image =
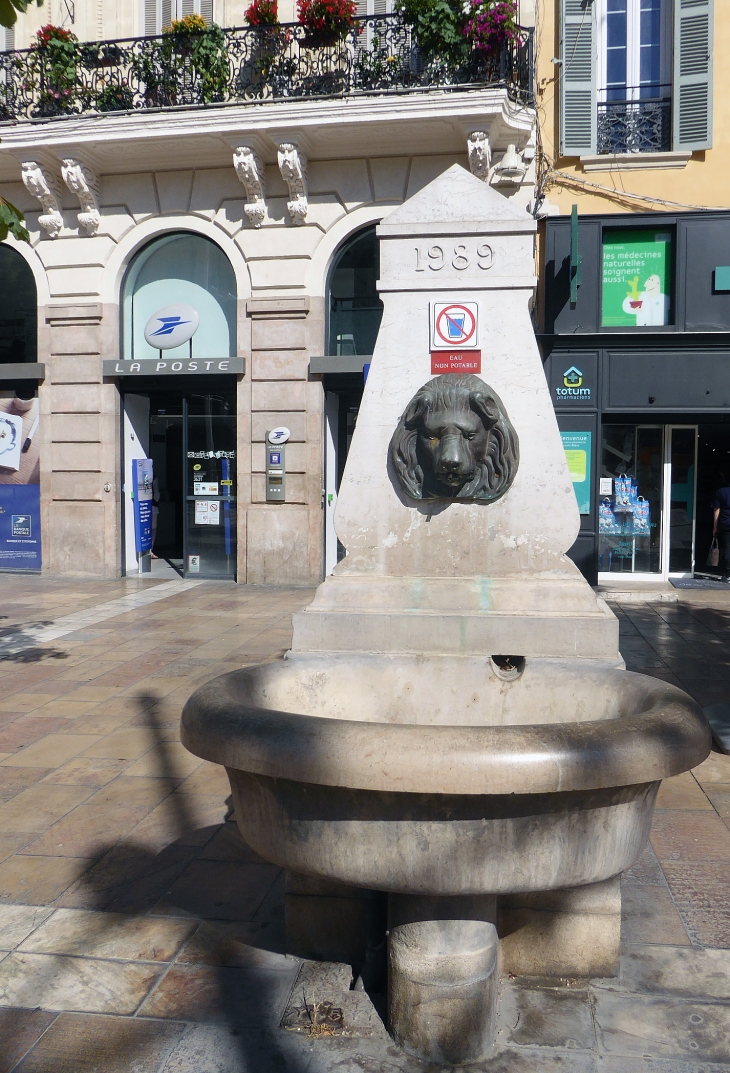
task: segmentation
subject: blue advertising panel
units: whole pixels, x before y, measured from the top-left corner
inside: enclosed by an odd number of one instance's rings
[[[571,478],[578,503],[579,512],[582,516],[590,514],[591,490],[591,473],[592,433],[588,431],[561,431],[561,436]]]
[[[151,550],[153,541],[152,523],[153,515],[153,459],[134,459],[132,463],[132,469],[134,492],[135,547],[138,554],[143,554]]]
[[[39,402],[37,397],[23,398],[10,391],[0,392],[0,570],[41,571],[40,475]]]

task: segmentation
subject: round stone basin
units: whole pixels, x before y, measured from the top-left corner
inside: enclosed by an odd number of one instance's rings
[[[700,707],[681,690],[651,677],[577,660],[528,659],[521,674],[506,678],[489,658],[342,655],[293,658],[224,675],[199,689],[189,700],[182,715],[182,740],[190,752],[227,767],[241,836],[261,856],[295,872],[391,892],[438,895],[541,891],[602,881],[633,865],[647,840],[659,781],[698,765],[710,753],[710,731]]]

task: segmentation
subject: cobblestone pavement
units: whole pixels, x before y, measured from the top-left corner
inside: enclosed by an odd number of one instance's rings
[[[290,613],[309,602],[312,590],[251,588],[229,584],[135,579],[77,583],[0,576],[0,1073],[426,1073],[427,1067],[407,1058],[392,1044],[374,1013],[366,1037],[308,1039],[277,1027],[302,965],[284,954],[282,873],[246,848],[229,817],[228,787],[223,771],[188,754],[177,740],[180,708],[199,683],[233,668],[280,657],[290,642]],[[489,1062],[469,1069],[482,1073],[729,1073],[730,1061],[730,758],[715,752],[698,770],[664,782],[649,848],[623,881],[624,923],[621,976],[605,981],[503,981],[499,1050]],[[627,666],[682,685],[704,706],[727,698],[730,676],[730,593],[689,591],[679,603],[618,607]]]

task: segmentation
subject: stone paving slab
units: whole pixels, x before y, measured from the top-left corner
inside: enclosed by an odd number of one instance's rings
[[[179,716],[185,700],[200,683],[228,670],[281,657],[289,645],[291,612],[308,604],[312,590],[237,587],[223,582],[188,585],[143,579],[80,583],[3,575],[0,580],[4,612],[0,633],[0,1073],[436,1073],[436,1069],[408,1058],[392,1043],[367,995],[348,990],[349,968],[335,968],[321,1001],[340,1002],[359,1036],[316,1038],[278,1028],[285,1010],[301,1005],[296,983],[321,980],[322,967],[286,957],[283,930],[283,876],[244,845],[230,816],[230,791],[223,771],[188,754],[179,743]],[[696,770],[663,783],[650,846],[624,878],[621,977],[607,981],[503,981],[498,1047],[488,1061],[468,1068],[479,1073],[730,1073],[730,757],[715,752]],[[679,684],[706,705],[730,686],[730,594],[689,591],[675,604],[616,607],[627,666]]]

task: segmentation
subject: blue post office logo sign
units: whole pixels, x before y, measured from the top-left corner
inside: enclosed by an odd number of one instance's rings
[[[32,526],[31,515],[27,514],[13,514],[11,517],[11,535],[16,538],[21,537],[31,537],[32,533]]]

